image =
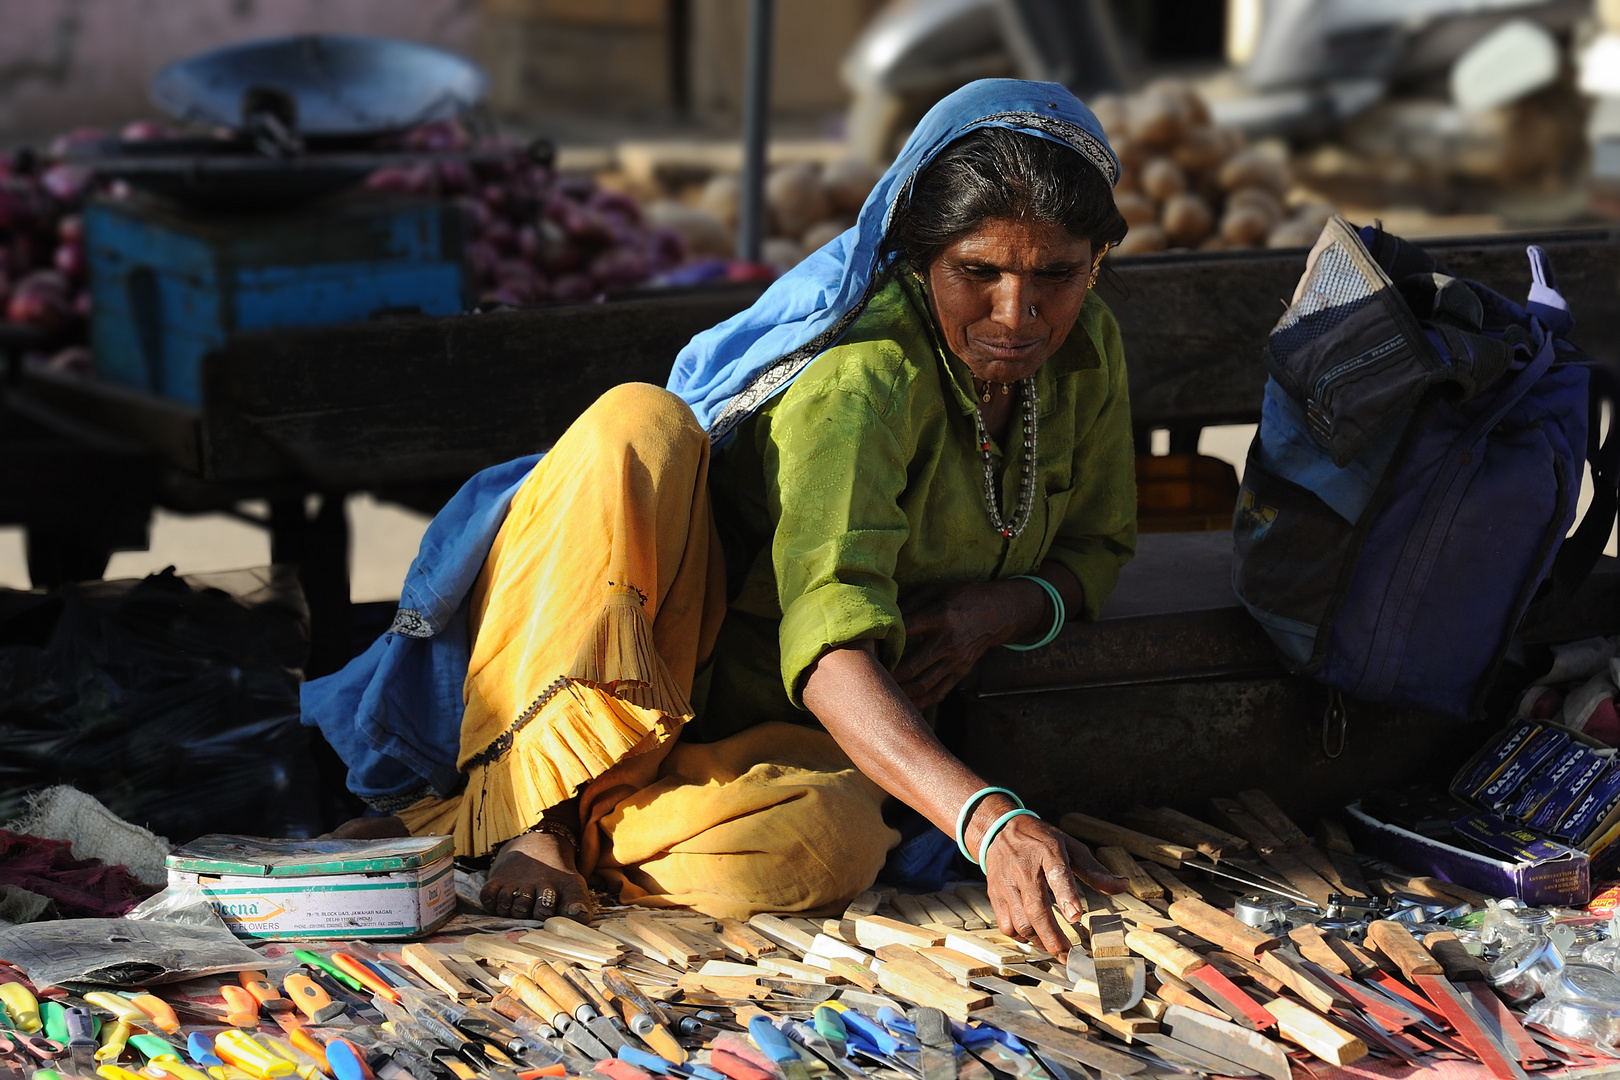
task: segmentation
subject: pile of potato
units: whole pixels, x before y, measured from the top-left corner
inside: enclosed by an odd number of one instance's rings
[[[1101,95],[1090,102],[1123,167],[1114,202],[1131,228],[1126,240],[1115,249],[1119,254],[1142,254],[1174,248],[1204,249],[1306,246],[1313,244],[1333,209],[1326,203],[1292,191],[1285,149],[1278,145],[1247,145],[1241,132],[1212,125],[1209,110],[1198,94],[1184,84],[1163,80],[1132,96]]]
[[[1278,143],[1248,145],[1240,131],[1215,126],[1203,100],[1187,84],[1162,80],[1131,96],[1101,95],[1089,101],[1123,166],[1114,201],[1131,229],[1118,254],[1141,254],[1175,248],[1204,249],[1310,246],[1334,210],[1330,204],[1292,184],[1285,147]],[[879,171],[854,159],[825,164],[793,163],[772,168],[766,183],[767,219],[762,262],[786,270],[853,224],[860,207],[879,177]],[[734,251],[739,195],[737,176],[723,173],[682,194],[667,193],[648,202],[644,210],[649,223],[681,232],[692,257],[729,257]]]
[[[853,225],[860,208],[879,178],[879,172],[859,161],[844,160],[827,164],[797,163],[780,165],[770,170],[765,187],[766,215],[762,262],[779,269],[788,269]],[[646,217],[656,225],[673,228],[684,236],[691,256],[729,257],[734,251],[739,208],[739,180],[735,174],[716,174],[687,201],[664,199],[645,206]]]

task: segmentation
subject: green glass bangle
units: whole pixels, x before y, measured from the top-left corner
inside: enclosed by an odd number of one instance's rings
[[[1027,580],[1037,583],[1046,591],[1054,606],[1054,618],[1051,628],[1043,638],[1032,644],[1021,644],[1007,643],[1002,647],[1015,651],[1031,651],[1044,647],[1052,642],[1061,631],[1066,621],[1066,608],[1060,593],[1052,583],[1041,577],[1033,575],[1016,575],[1011,580]]]
[[[965,827],[974,808],[986,797],[993,794],[1004,794],[1020,808],[1024,805],[1019,797],[1010,790],[1000,787],[986,787],[977,791],[965,801],[958,814],[955,830],[957,845],[963,857],[971,863],[975,862],[965,843]]]
[[[1012,819],[1022,816],[1029,816],[1039,819],[1035,812],[1024,808],[1020,808],[1008,812],[996,820],[989,828],[985,834],[980,846],[978,863],[982,867],[991,844],[999,833]]]

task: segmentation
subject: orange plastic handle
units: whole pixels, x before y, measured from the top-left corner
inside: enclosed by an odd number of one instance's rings
[[[281,1000],[281,995],[263,972],[253,971],[241,971],[239,975],[240,985],[250,993],[261,1005],[273,1000]]]
[[[401,998],[396,989],[377,976],[374,972],[348,954],[335,951],[330,957],[334,965],[378,995],[392,1003],[399,1003]]]
[[[243,1028],[256,1028],[258,1024],[259,1001],[257,997],[244,987],[225,984],[220,987],[220,992],[226,1007],[227,1022],[236,1027]]]
[[[321,1068],[323,1072],[331,1076],[331,1069],[326,1055],[325,1046],[305,1028],[297,1027],[286,1031],[289,1042],[295,1047],[311,1057]]]
[[[330,997],[325,991],[306,976],[296,973],[287,975],[284,985],[288,995],[302,1012],[312,1021],[316,1021],[317,1015],[324,1008],[332,1004]]]
[[[173,1008],[166,1002],[152,994],[144,993],[133,996],[128,1000],[148,1016],[163,1032],[172,1034],[180,1030],[181,1025]]]

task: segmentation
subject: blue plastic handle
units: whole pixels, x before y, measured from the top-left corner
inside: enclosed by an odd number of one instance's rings
[[[188,1035],[186,1046],[187,1052],[194,1064],[205,1067],[223,1067],[225,1063],[213,1052],[212,1043],[202,1032],[193,1032]]]
[[[364,1062],[351,1050],[350,1046],[341,1040],[335,1039],[326,1046],[327,1060],[334,1076],[339,1080],[365,1080],[368,1069]]]
[[[769,1018],[762,1016],[755,1016],[750,1019],[748,1026],[749,1035],[762,1052],[773,1062],[780,1064],[799,1061],[799,1054],[787,1037],[774,1026]]]
[[[884,1005],[877,1010],[877,1021],[890,1031],[903,1036],[914,1042],[916,1034],[915,1027],[904,1015]]]
[[[671,1071],[676,1067],[673,1063],[657,1055],[637,1050],[625,1043],[618,1048],[617,1057],[621,1060],[637,1066],[656,1075],[676,1075]]]
[[[879,1053],[885,1056],[892,1056],[902,1049],[903,1043],[877,1023],[851,1008],[841,1013],[840,1018],[851,1035],[857,1037]]]

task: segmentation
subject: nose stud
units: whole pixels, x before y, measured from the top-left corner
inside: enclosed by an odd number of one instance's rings
[[[1038,317],[1037,307],[1033,304],[1029,306],[1029,313],[1031,317]]]

